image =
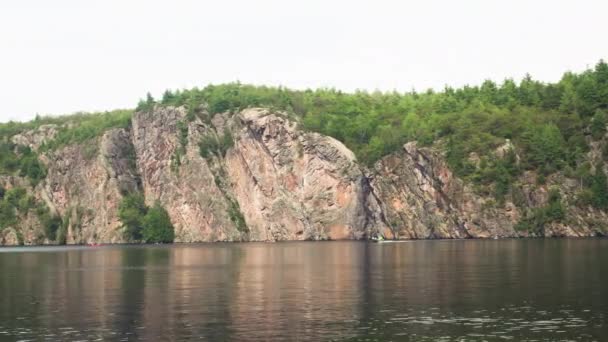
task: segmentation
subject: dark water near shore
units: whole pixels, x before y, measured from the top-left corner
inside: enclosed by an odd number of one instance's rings
[[[256,340],[440,341],[465,340],[608,341],[608,239],[562,240],[536,240],[460,241],[422,241],[387,244],[348,242],[257,244],[206,244],[202,245],[38,248],[0,248],[0,340],[184,340],[199,339],[212,341],[235,340]]]

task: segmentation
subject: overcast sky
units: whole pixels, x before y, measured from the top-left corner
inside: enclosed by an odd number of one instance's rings
[[[565,70],[580,71],[593,65],[601,58],[608,59],[608,1],[510,0],[499,1],[487,0],[432,1],[276,0],[157,1],[151,0],[0,0],[0,121],[31,118],[36,114],[54,114],[133,107],[148,90],[158,96],[164,90],[235,81],[300,88],[313,87],[334,87],[345,90],[363,89],[398,90],[441,88],[445,85],[477,84],[487,78],[499,81],[507,77],[519,79],[527,72],[544,81],[557,81]]]

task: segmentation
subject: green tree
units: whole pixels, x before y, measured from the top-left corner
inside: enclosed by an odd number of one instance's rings
[[[409,112],[404,118],[401,124],[402,129],[405,141],[417,141],[424,145],[429,145],[432,141],[432,135],[431,130],[427,122],[414,112]]]
[[[498,202],[499,203],[504,204],[505,196],[508,192],[510,188],[511,178],[507,169],[502,165],[498,165],[496,169],[496,174],[494,187],[495,193],[494,195]]]
[[[602,58],[595,67],[595,74],[596,78],[599,103],[599,106],[604,109],[608,109],[608,65]]]
[[[541,98],[542,102],[541,104],[542,108],[546,110],[557,109],[560,107],[561,101],[563,94],[563,86],[553,84],[549,84],[542,89]]]
[[[174,239],[174,229],[167,212],[160,204],[161,203],[157,201],[153,207],[149,209],[143,220],[143,240],[148,243],[172,243]]]
[[[502,84],[498,92],[496,101],[496,105],[505,106],[511,109],[517,102],[518,93],[517,95],[518,89],[516,83],[511,79],[505,79]]]
[[[577,96],[580,100],[578,104],[578,108],[579,112],[582,117],[589,117],[593,115],[595,111],[600,105],[600,94],[598,90],[598,85],[596,80],[595,75],[590,72],[585,72],[580,76],[575,88]]]
[[[573,83],[574,75],[566,74],[560,83],[562,84],[563,90],[560,100],[559,110],[563,112],[574,112],[578,113],[579,105],[580,101],[579,99]]]
[[[607,117],[605,112],[597,109],[594,115],[591,120],[590,127],[591,133],[594,139],[600,139],[604,134],[606,130],[607,121]]]
[[[559,189],[553,188],[549,191],[547,204],[543,207],[538,208],[534,208],[527,212],[525,216],[516,224],[515,229],[524,231],[525,230],[537,235],[542,236],[544,235],[544,229],[547,224],[554,222],[560,222],[564,220],[566,216],[565,208],[562,203],[561,196]]]
[[[27,149],[28,152],[24,154],[19,163],[20,165],[20,176],[28,177],[34,186],[37,185],[40,181],[46,177],[46,169],[39,161],[37,156],[28,148]]]
[[[608,181],[602,165],[599,164],[595,166],[595,173],[592,178],[591,188],[592,200],[592,204],[597,208],[604,209],[608,208]]]
[[[489,80],[485,80],[482,84],[480,88],[480,95],[483,101],[487,102],[488,103],[494,103],[498,102],[498,90],[496,85],[493,81]]]
[[[541,168],[546,174],[560,168],[563,164],[566,149],[564,139],[558,127],[553,124],[546,124],[530,128],[525,135],[525,143],[528,154],[527,159],[530,165]]]
[[[57,234],[59,230],[62,225],[62,219],[58,216],[49,214],[47,209],[47,213],[39,217],[44,230],[46,236],[50,241],[54,241],[58,240],[57,238]],[[58,241],[61,242],[63,241]]]
[[[146,99],[144,100],[140,100],[136,108],[136,111],[149,111],[153,109],[154,107],[155,101],[152,95],[148,92],[146,95]]]
[[[527,106],[532,106],[540,104],[540,90],[542,86],[539,82],[533,80],[529,74],[527,74],[520,83],[518,96],[520,104]]]
[[[147,213],[147,209],[145,204],[143,195],[139,193],[132,193],[124,196],[119,206],[119,217],[123,224],[124,234],[125,238],[130,241],[140,241],[142,238],[142,232],[144,224],[144,217]]]
[[[565,218],[565,210],[562,203],[561,198],[561,194],[558,188],[553,188],[549,190],[548,199],[548,203],[544,210],[545,210],[546,219],[550,222],[554,221],[559,222]]]
[[[170,90],[166,90],[163,94],[161,101],[161,104],[166,105],[171,105],[174,101],[176,99],[176,95],[173,94]]]

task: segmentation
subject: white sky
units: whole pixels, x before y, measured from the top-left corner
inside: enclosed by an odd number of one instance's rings
[[[145,0],[0,0],[0,121],[31,118],[36,114],[55,114],[132,107],[150,90],[157,97],[163,90],[234,81],[301,88],[312,87],[334,87],[345,90],[364,89],[401,90],[441,88],[445,85],[477,84],[488,78],[500,81],[506,77],[521,78],[527,71],[542,81],[557,81],[565,70],[579,71],[593,65],[601,58],[608,59],[608,1],[510,0],[448,0],[444,1],[270,0],[163,1]]]

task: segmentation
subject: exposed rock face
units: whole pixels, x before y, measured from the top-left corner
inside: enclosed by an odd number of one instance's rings
[[[137,163],[146,197],[149,202],[159,200],[168,212],[176,229],[177,240],[182,242],[207,241],[329,239],[363,238],[374,225],[367,212],[368,190],[365,177],[359,168],[351,151],[335,139],[297,130],[295,123],[263,110],[251,109],[233,117],[217,115],[207,125],[198,119],[186,124],[184,109],[166,108],[150,113],[137,113],[133,121],[133,140],[137,157]],[[207,158],[202,158],[197,145],[203,136],[211,136],[221,140],[225,130],[233,132],[235,144],[224,156],[212,155]],[[187,126],[187,143],[179,166],[175,165],[175,156],[179,148],[179,122]],[[247,225],[246,229],[240,228],[230,215],[242,215]]]
[[[507,211],[498,211],[487,208],[484,204],[488,200],[475,195],[472,190],[452,174],[445,162],[438,153],[429,149],[419,149],[415,143],[407,143],[401,153],[388,156],[377,163],[374,170],[375,174],[373,186],[382,202],[384,212],[391,228],[390,237],[395,238],[459,238],[505,236],[513,236],[512,222],[517,219],[517,212],[510,203],[506,204],[513,210]]]
[[[483,196],[475,192],[472,187],[453,175],[439,151],[429,148],[419,148],[414,141],[405,145],[402,152],[385,157],[375,165],[373,187],[382,204],[382,208],[391,229],[389,236],[393,238],[405,239],[432,238],[482,238],[528,236],[529,232],[516,230],[515,226],[524,213],[508,199],[503,206],[497,206],[493,198]],[[605,213],[596,210],[568,208],[568,223],[553,223],[546,226],[543,233],[546,236],[591,236],[605,233],[597,228],[597,223],[606,219]],[[528,172],[523,175],[519,181],[525,207],[531,208],[545,206],[549,187],[558,187],[564,196],[564,201],[573,200],[577,184],[557,174],[547,181],[546,185],[539,187],[535,185],[536,176]]]
[[[40,223],[30,209],[26,212],[18,212],[16,215],[16,224],[9,224],[0,230],[0,245],[39,244],[44,243],[44,234],[41,228]],[[14,176],[0,176],[0,187],[7,191],[16,188],[26,188],[29,186],[29,182],[22,177]]]
[[[0,245],[11,246],[19,245],[20,243],[17,233],[15,229],[11,227],[10,227],[3,229],[0,233]]]
[[[29,189],[29,196],[33,196],[36,202],[44,203],[51,213],[60,216],[67,222],[66,243],[104,242],[109,243],[124,242],[120,228],[122,224],[117,215],[122,193],[137,188],[137,176],[132,165],[130,135],[125,129],[108,130],[104,135],[86,144],[68,146],[62,149],[40,156],[47,169],[47,177],[33,189],[27,180],[19,176],[3,177],[0,185],[6,189],[17,187]],[[0,233],[0,244],[31,244],[52,243],[46,237],[33,207],[25,214],[20,214],[18,227],[7,227]],[[35,132],[28,132],[12,139],[17,143],[22,143],[36,149],[43,140],[36,137]],[[42,126],[42,137],[47,135],[50,127]]]
[[[68,227],[67,238],[67,243],[90,243],[94,242],[115,243],[124,242],[120,228],[122,224],[118,218],[118,208],[123,192],[137,189],[138,179],[133,167],[132,150],[129,133],[122,129],[108,130],[104,135],[89,144],[68,146],[43,157],[47,163],[48,173],[46,180],[37,189],[38,196],[46,202],[50,209],[63,217],[68,217],[70,223]]]
[[[604,236],[608,234],[608,216],[604,211],[589,207],[580,208],[573,205],[567,208],[567,213],[566,218],[563,222],[550,224],[545,230],[544,235],[550,237],[575,237]],[[530,199],[529,203],[546,203],[548,195],[548,189],[552,187],[558,188],[563,198],[563,202],[570,203],[575,203],[577,193],[580,189],[579,181],[565,177],[561,174],[553,174],[547,181],[547,186],[535,190],[529,185],[525,192],[526,197]]]
[[[176,241],[183,242],[214,241],[236,241],[246,239],[244,233],[238,231],[228,215],[228,205],[222,192],[218,186],[206,160],[199,155],[198,143],[204,134],[215,134],[213,128],[204,124],[198,119],[188,124],[185,119],[186,113],[182,108],[161,108],[149,113],[137,113],[133,119],[133,143],[135,150],[138,170],[141,175],[144,194],[149,205],[158,199],[169,214],[176,231]],[[187,140],[185,148],[185,154],[181,159],[179,167],[175,165],[175,157],[180,143],[178,135],[178,121],[187,126]]]
[[[44,202],[51,212],[60,215],[67,224],[67,243],[125,243],[118,209],[124,194],[142,191],[149,206],[158,201],[167,211],[174,226],[177,242],[220,241],[257,241],[343,239],[365,239],[381,234],[388,238],[409,239],[434,238],[483,238],[528,236],[529,232],[516,229],[516,225],[529,210],[546,205],[550,187],[559,187],[563,203],[574,203],[579,182],[556,173],[547,178],[545,185],[537,185],[535,173],[525,172],[517,179],[518,199],[510,195],[504,203],[497,204],[492,196],[485,196],[452,173],[439,149],[418,146],[415,142],[406,144],[401,151],[385,157],[369,169],[359,164],[351,151],[334,138],[299,130],[297,122],[284,114],[262,109],[247,109],[242,112],[188,117],[184,108],[156,107],[153,111],[135,113],[129,129],[113,129],[86,143],[66,146],[58,150],[41,154],[40,159],[47,167],[47,177],[34,188],[20,176],[0,176],[2,188],[25,187],[37,201]],[[547,236],[591,236],[606,233],[605,227],[608,217],[603,211],[569,205],[566,219],[559,223],[548,223],[541,234]],[[19,227],[10,226],[0,231],[0,245],[50,243],[36,215],[31,211],[21,216]],[[57,133],[57,127],[50,125],[11,137],[14,143],[30,146],[34,150]],[[496,151],[497,157],[504,157],[512,145],[508,142]],[[601,154],[593,149],[588,158],[595,160]]]
[[[35,130],[28,131],[21,134],[18,134],[12,137],[13,143],[22,145],[27,146],[33,149],[37,149],[45,142],[49,141],[54,138],[57,133],[57,126],[53,124],[45,124],[47,125],[42,125]]]
[[[226,158],[226,165],[235,196],[238,200],[251,232],[251,238],[257,240],[345,239],[358,239],[369,235],[371,230],[377,227],[376,217],[370,214],[369,208],[375,210],[379,207],[370,193],[367,180],[357,163],[354,154],[335,139],[314,133],[305,133],[297,129],[296,124],[280,116],[258,109],[250,109],[243,112],[240,117],[244,126],[239,132],[235,148],[229,151]]]

